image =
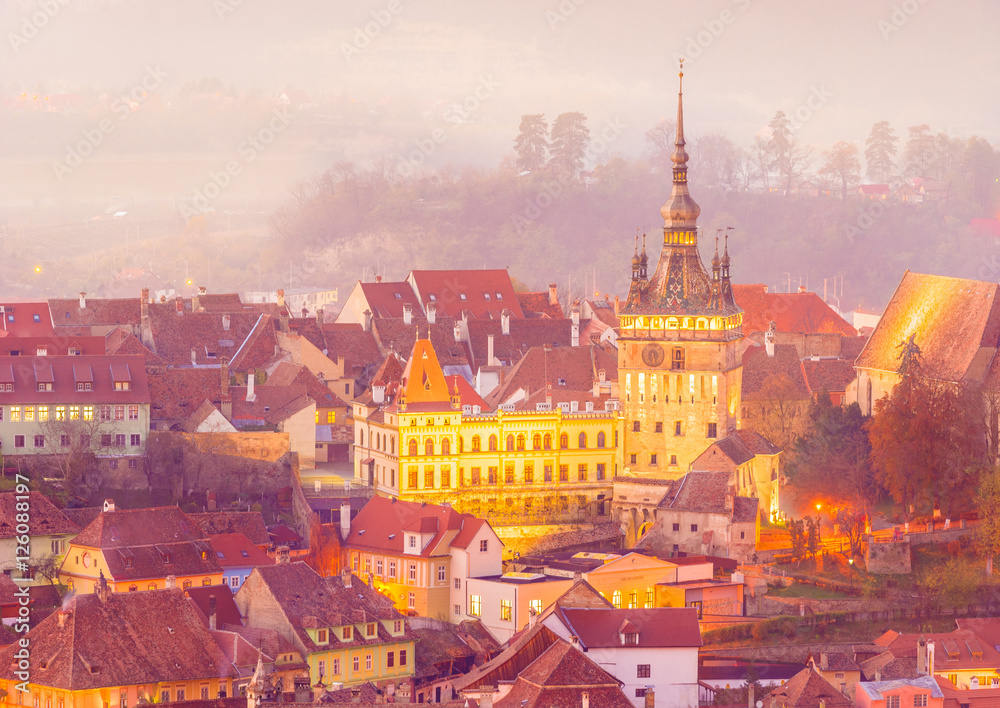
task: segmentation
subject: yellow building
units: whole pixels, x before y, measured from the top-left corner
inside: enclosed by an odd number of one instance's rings
[[[743,370],[737,344],[742,337],[743,312],[734,299],[729,275],[730,259],[727,246],[720,260],[717,237],[711,275],[705,270],[699,251],[698,207],[688,191],[687,168],[681,96],[679,92],[672,194],[660,210],[664,221],[662,249],[654,272],[649,276],[645,240],[633,258],[629,295],[619,313],[619,383],[623,390],[625,421],[623,465],[629,472],[658,477],[679,478],[689,469],[690,463],[718,438],[737,426]]]
[[[375,590],[347,571],[339,577],[321,577],[304,563],[281,563],[271,566],[258,566],[236,594],[235,600],[247,626],[275,630],[295,646],[308,662],[311,684],[341,683],[347,685],[371,682],[381,685],[392,683],[396,685],[414,675],[415,661],[414,652],[415,640],[408,628],[406,619]]]
[[[376,375],[371,391],[354,403],[355,437],[355,478],[374,487],[380,495],[431,503],[449,502],[459,511],[487,518],[494,525],[531,521],[568,522],[609,513],[612,480],[618,469],[621,419],[616,401],[584,392],[561,391],[504,405],[494,412],[461,376],[445,376],[429,339],[418,339],[398,382]]]
[[[205,533],[176,506],[140,509],[104,511],[72,540],[63,560],[59,575],[61,582],[78,593],[94,592],[103,576],[113,591],[120,592],[168,588],[168,577],[178,588],[223,584],[223,571]]]
[[[61,610],[49,615],[26,635],[30,679],[19,673],[18,652],[24,648],[17,642],[3,649],[0,683],[4,705],[43,708],[134,708],[142,701],[168,703],[232,695],[232,682],[238,672],[210,634],[194,607],[180,589],[150,592],[112,593],[106,584],[95,593],[74,595]]]

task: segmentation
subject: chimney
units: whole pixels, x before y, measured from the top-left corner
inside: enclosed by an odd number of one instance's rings
[[[644,708],[655,708],[655,692],[653,686],[645,686],[646,690],[644,700]],[[750,683],[750,695],[753,696],[753,687]],[[754,708],[751,698],[749,708]]]
[[[487,366],[495,366],[494,351],[494,335],[490,333],[487,337]]]
[[[509,309],[504,309],[501,314],[501,330],[503,335],[510,335],[510,313]]]
[[[199,286],[198,289],[198,294],[199,296],[203,296],[207,294],[207,288],[204,286]]]
[[[176,582],[176,575],[167,575],[165,579],[165,587],[168,589],[173,589],[177,587]]]
[[[404,303],[402,307],[403,307],[403,320],[405,325],[412,325],[412,303]]]
[[[324,322],[324,308],[316,308],[316,320],[317,324],[321,329]]]
[[[428,302],[426,309],[426,314],[427,322],[430,326],[436,324],[436,315],[437,313],[436,302]]]
[[[574,584],[582,581],[583,579],[583,575],[581,571],[575,571],[573,576]]]
[[[277,305],[279,309],[285,309],[285,291],[282,289],[278,289],[276,292]]]
[[[287,311],[283,309],[279,314],[279,330],[286,333],[290,331],[289,323],[289,319],[290,315]]]
[[[590,699],[589,692],[584,691],[581,695],[581,708],[590,708]]]
[[[614,311],[616,318],[619,314],[620,308],[620,299],[618,295],[615,296],[614,305]]]
[[[222,317],[222,327],[223,331],[229,331],[231,324],[231,318],[230,314],[223,314]]]
[[[934,675],[935,665],[935,642],[931,641],[927,643],[927,675],[932,676]]]
[[[775,346],[776,323],[771,320],[768,330],[765,334],[764,339],[766,353],[769,358],[774,358]]]
[[[229,363],[228,358],[223,356],[220,361],[220,373],[221,393],[224,399],[229,396],[230,378]]]
[[[150,292],[148,288],[143,288],[141,291],[140,304],[140,323],[141,331],[145,331],[149,326],[149,314]],[[142,342],[145,343],[145,338]]]
[[[106,603],[110,597],[111,590],[104,575],[102,570],[100,573],[99,579],[95,586],[95,594],[101,603]]]
[[[217,600],[216,595],[212,594],[209,596],[208,627],[211,630],[217,630]]]
[[[254,370],[247,373],[247,383],[246,402],[252,403],[256,400],[255,389],[255,380],[256,376]]]
[[[372,312],[367,308],[363,313],[364,318],[363,323],[364,331],[371,332],[372,328]]]
[[[826,708],[826,702],[825,698],[820,698],[819,701],[819,707],[817,708]]]
[[[557,291],[557,283],[549,283],[549,304],[553,306],[558,306],[559,304],[558,296]]]
[[[192,306],[192,312],[198,312],[201,306],[200,301],[200,297],[205,294],[205,288],[200,286],[199,286],[196,294],[193,294],[191,298]]]
[[[820,657],[820,668],[823,672],[829,670],[829,666],[828,653],[826,652],[821,652]]]
[[[456,320],[453,328],[454,338],[456,343],[462,343],[462,333],[461,326],[458,320]]]
[[[373,404],[382,405],[385,401],[386,386],[382,383],[372,384],[372,394]]]
[[[925,637],[921,636],[918,641],[917,646],[917,652],[916,669],[919,675],[927,675],[927,643]]]
[[[352,571],[348,568],[342,569],[342,583],[344,588],[352,588]]]
[[[86,309],[86,292],[81,291],[79,294],[79,305],[80,309]]]
[[[529,614],[528,623],[528,627],[532,628],[536,625],[538,617],[537,616],[537,611],[533,608],[529,608],[528,616]]]
[[[276,564],[288,564],[290,561],[290,556],[289,547],[286,545],[282,545],[277,547],[276,552]]]
[[[104,500],[103,507],[103,512],[115,512],[115,502],[113,498],[108,498]]]
[[[572,647],[578,649],[580,648],[579,639],[577,635],[574,634],[570,636],[570,642]]]
[[[342,502],[340,508],[340,530],[342,539],[346,540],[350,533],[351,529],[351,508],[350,504],[346,502]]]
[[[65,628],[66,622],[71,615],[71,611],[65,610],[57,610],[57,616],[58,628],[61,629]]]
[[[576,347],[580,345],[580,307],[578,303],[574,305],[572,313],[571,338],[571,346]]]
[[[479,700],[479,708],[493,708],[493,692],[491,688],[488,692],[485,691],[480,693]]]
[[[734,508],[734,494],[731,488],[727,490],[725,500],[726,508],[727,512],[731,514]]]
[[[175,298],[175,311],[178,316],[182,316],[184,311],[184,306],[183,299],[180,295]]]
[[[552,386],[551,382],[546,382],[546,403],[550,408],[553,402],[552,391]]]
[[[798,288],[797,292],[801,294],[802,293],[807,293],[806,286],[802,285],[799,285]]]
[[[191,366],[197,366],[197,352],[196,348],[192,347],[190,351]]]

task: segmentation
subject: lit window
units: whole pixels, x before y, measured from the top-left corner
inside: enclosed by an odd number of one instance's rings
[[[618,590],[614,590],[612,598],[612,603],[613,607],[617,609],[621,609],[621,592]]]
[[[481,615],[482,604],[481,596],[477,595],[469,595],[469,616],[480,617]]]
[[[500,620],[506,621],[510,621],[512,618],[512,601],[503,599],[500,602]]]

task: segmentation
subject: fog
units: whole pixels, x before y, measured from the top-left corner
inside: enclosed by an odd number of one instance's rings
[[[584,112],[593,138],[608,124],[621,127],[604,153],[587,157],[588,171],[616,155],[631,161],[650,157],[646,134],[657,121],[676,115],[677,57],[685,56],[685,121],[690,138],[720,131],[740,148],[748,149],[779,109],[793,118],[794,137],[814,150],[816,172],[822,152],[842,140],[862,149],[874,122],[889,121],[904,147],[909,126],[927,123],[935,134],[1000,141],[1000,61],[995,36],[1000,10],[995,2],[739,0],[610,3],[597,0],[512,0],[502,3],[400,0],[349,3],[326,0],[7,0],[0,9],[0,253],[10,297],[48,297],[98,287],[125,266],[152,268],[163,280],[177,280],[179,264],[214,290],[282,287],[290,264],[311,257],[302,244],[283,242],[269,223],[295,186],[347,161],[364,171],[380,160],[397,166],[421,150],[420,168],[457,173],[472,167],[493,170],[511,157],[521,115]],[[302,285],[345,285],[363,275],[340,250],[299,280]],[[831,276],[806,264],[753,262],[752,269],[733,272],[741,281],[775,283],[792,269],[818,280]],[[469,252],[422,262],[434,268],[466,263],[509,265],[497,243],[464,243]],[[636,224],[656,230],[659,194],[639,203],[613,252],[625,252]],[[552,277],[617,267],[613,254],[556,265]],[[606,290],[619,286],[627,264],[595,280]],[[705,207],[716,198],[700,189],[693,172],[692,193]],[[191,233],[192,208],[207,219],[178,247],[178,236]],[[533,286],[547,280],[543,272],[514,273]],[[368,234],[396,226],[374,220],[363,225]],[[884,290],[866,288],[855,300],[883,298]],[[404,276],[407,265],[400,260],[388,277]],[[997,216],[986,207],[960,217]],[[253,250],[253,257],[232,257],[233,249]],[[953,275],[973,274],[959,262]],[[32,271],[41,262],[47,278]]]

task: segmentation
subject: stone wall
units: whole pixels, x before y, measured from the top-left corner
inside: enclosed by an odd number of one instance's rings
[[[912,571],[911,556],[911,542],[907,540],[884,543],[876,542],[869,536],[868,541],[865,545],[865,562],[868,572],[876,574],[908,574]]]
[[[610,549],[621,548],[622,533],[618,525],[611,523],[597,524],[495,526],[494,530],[504,544],[504,559],[512,559],[515,553],[526,555],[598,546]]]

